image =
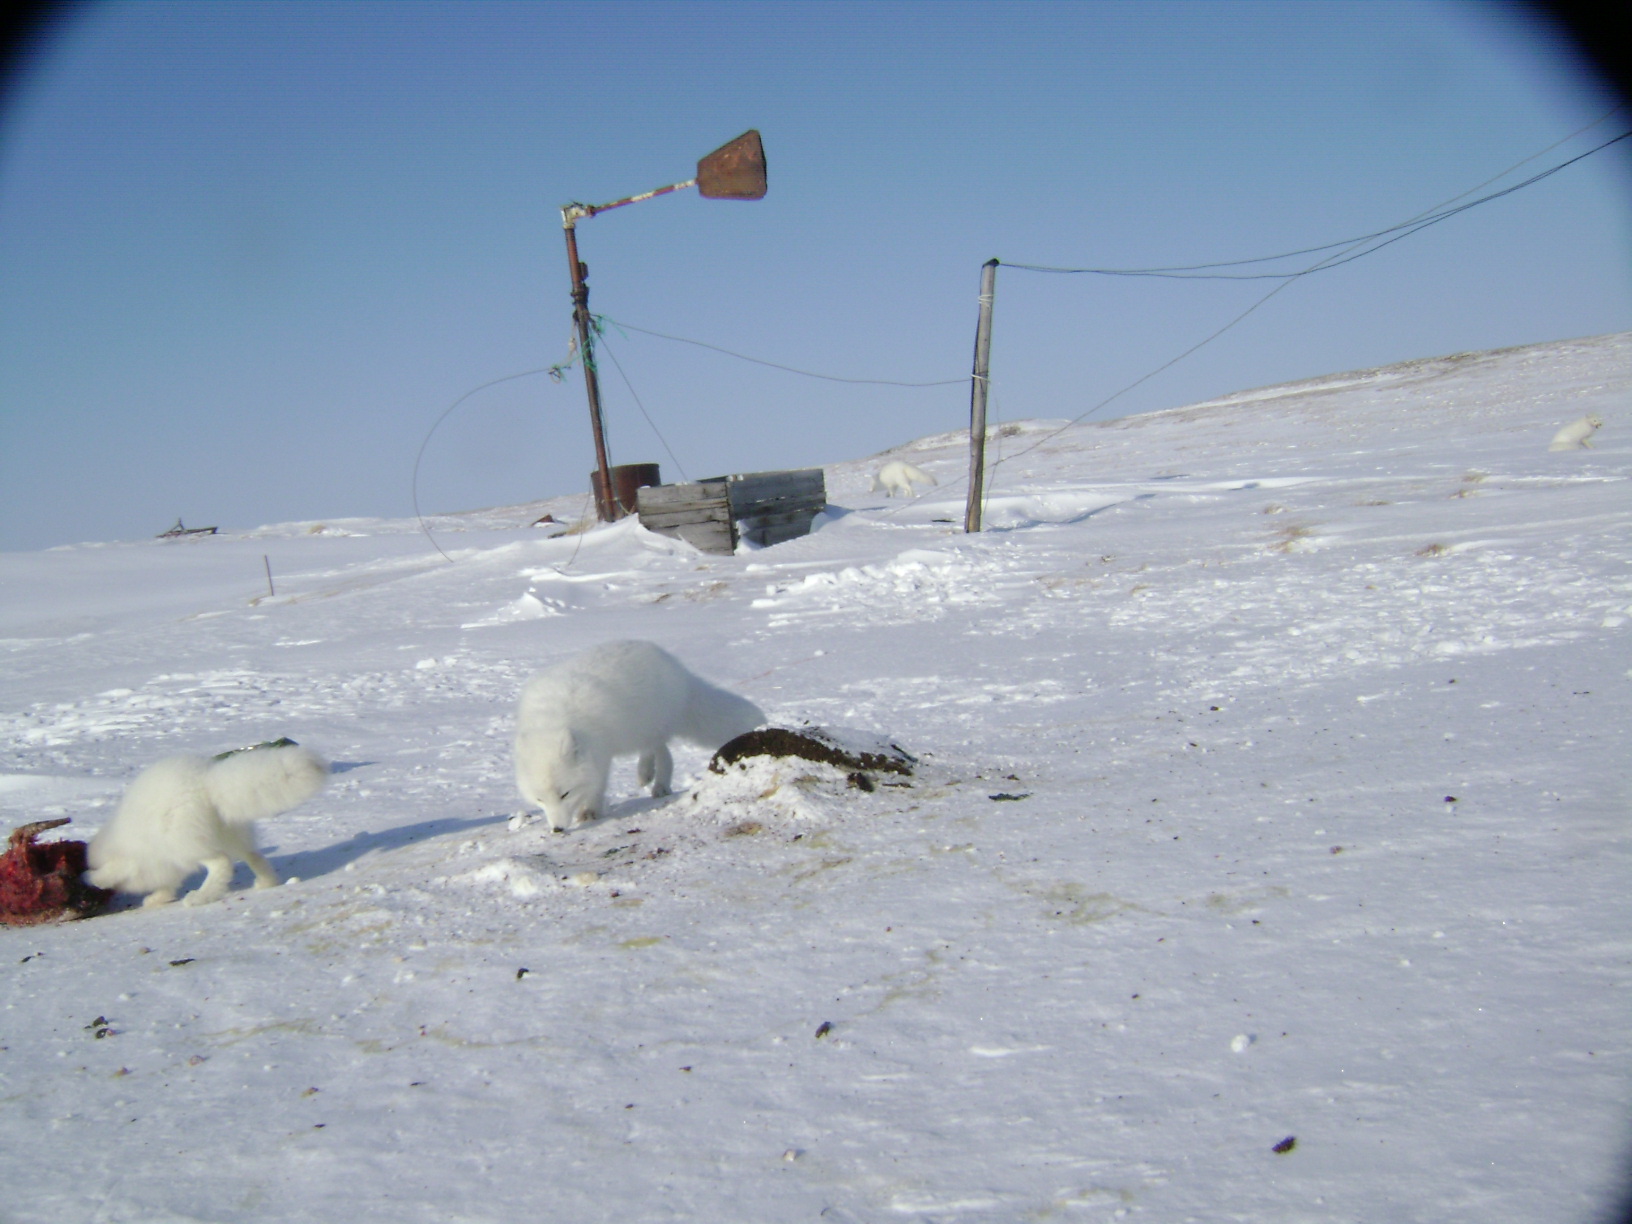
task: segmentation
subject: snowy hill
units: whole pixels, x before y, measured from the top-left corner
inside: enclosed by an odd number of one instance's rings
[[[119,911],[84,923],[0,931],[0,1218],[9,1221],[841,1221],[1196,1220],[1589,1221],[1614,1198],[1632,1135],[1628,733],[1632,720],[1632,339],[1631,333],[1350,373],[1091,426],[1016,422],[998,439],[985,534],[961,533],[964,438],[953,432],[895,450],[942,482],[910,504],[866,492],[877,457],[828,469],[831,510],[811,537],[736,557],[708,557],[626,522],[573,536],[526,526],[546,511],[573,520],[582,497],[432,520],[446,563],[409,522],[345,521],[0,556],[0,808],[5,827],[60,814],[88,838],[139,769],[172,751],[214,752],[286,733],[338,763],[323,795],[260,829],[285,885],[198,908]],[[565,836],[519,820],[508,745],[517,690],[540,666],[616,636],[650,638],[784,722],[882,731],[922,759],[914,785],[865,792],[784,775],[758,794],[709,781],[664,801],[638,797],[631,762],[614,770],[612,815]],[[1604,418],[1593,449],[1549,454],[1553,431],[1590,411]],[[680,749],[677,782],[702,773],[703,753]]]

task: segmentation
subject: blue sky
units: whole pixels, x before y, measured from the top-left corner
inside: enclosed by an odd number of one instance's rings
[[[1615,103],[1523,9],[1479,3],[457,3],[145,3],[84,7],[11,84],[0,119],[0,549],[151,536],[180,516],[193,526],[409,513],[414,455],[438,415],[473,386],[565,359],[571,323],[558,207],[607,200],[692,176],[696,158],[750,126],[764,132],[771,191],[761,202],[706,201],[682,192],[580,223],[595,312],[836,376],[918,381],[967,376],[982,261],[1147,267],[1256,256],[1367,233],[1441,203],[1602,117]],[[1632,165],[1623,143],[1530,188],[1287,289],[1232,331],[1098,415],[1171,407],[1254,386],[1425,356],[1632,329]],[[815,382],[628,331],[608,343],[669,448],[651,431],[609,356],[601,359],[613,462],[661,462],[666,479],[833,462],[967,424],[967,386],[915,390]],[[992,365],[996,417],[1074,417],[1211,332],[1268,290],[1266,283],[1053,277],[999,270]],[[419,496],[427,511],[482,507],[583,490],[593,459],[580,380],[516,379],[468,399],[425,449]],[[1624,110],[1493,185],[1504,185],[1632,127]]]

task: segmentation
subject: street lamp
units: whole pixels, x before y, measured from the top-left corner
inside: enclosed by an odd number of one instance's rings
[[[579,260],[575,229],[577,221],[623,206],[696,185],[704,198],[758,200],[766,194],[766,164],[759,131],[751,129],[699,160],[695,178],[601,205],[569,204],[561,209],[571,279],[575,321],[597,461],[598,487],[594,490],[598,519],[612,522],[627,512],[614,490],[603,429],[596,367],[593,355],[593,330],[588,307],[587,266]]]

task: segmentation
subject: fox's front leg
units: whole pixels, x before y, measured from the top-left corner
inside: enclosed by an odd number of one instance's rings
[[[638,762],[637,775],[640,785],[650,787],[650,794],[655,797],[670,794],[673,768],[672,756],[665,742],[641,755]]]

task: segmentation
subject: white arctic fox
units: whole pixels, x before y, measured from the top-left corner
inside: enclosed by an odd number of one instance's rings
[[[1562,451],[1591,448],[1590,438],[1603,424],[1602,419],[1596,415],[1589,414],[1560,428],[1553,437],[1549,446],[1549,451]]]
[[[525,801],[542,808],[554,832],[586,823],[601,812],[612,758],[639,752],[638,779],[655,796],[669,794],[673,765],[667,742],[675,736],[711,750],[765,722],[764,713],[751,702],[700,679],[660,647],[645,641],[612,641],[536,674],[525,684],[519,700],[515,752],[517,785]]]
[[[229,888],[235,859],[245,861],[255,874],[257,888],[276,886],[280,881],[274,869],[256,849],[253,821],[291,809],[320,790],[329,776],[329,766],[321,757],[287,739],[207,758],[185,755],[163,759],[142,772],[127,788],[112,820],[89,842],[87,879],[95,886],[145,894],[144,906],[173,902],[178,886],[201,865],[208,871],[202,884],[186,896],[184,904],[199,905],[219,900]]]
[[[900,460],[893,460],[884,464],[873,478],[872,491],[885,491],[888,498],[898,494],[909,497],[915,495],[914,484],[938,485],[937,481],[932,476],[913,465]]]

